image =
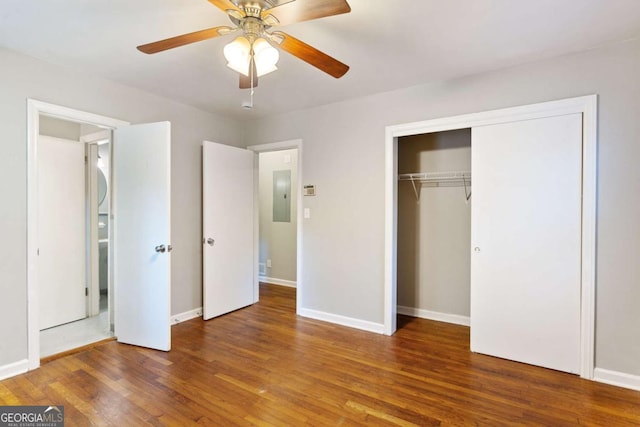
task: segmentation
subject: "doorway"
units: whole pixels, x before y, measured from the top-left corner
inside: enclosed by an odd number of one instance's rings
[[[39,305],[38,324],[40,332],[40,357],[47,357],[111,337],[113,332],[109,300],[109,246],[108,242],[109,186],[110,131],[102,131],[96,126],[40,114],[39,118],[38,155],[38,195],[39,265],[38,298],[46,303]]]
[[[303,228],[302,139],[274,143],[251,146],[247,148],[256,153],[256,167],[258,171],[258,184],[255,189],[259,207],[257,212],[255,228],[258,232],[257,246],[258,278],[260,282],[296,288],[296,312],[300,311],[303,296],[302,233]]]
[[[65,348],[69,349],[87,342],[87,335],[92,335],[91,340],[95,340],[95,335],[89,326],[73,322],[66,326],[57,326],[41,333],[40,320],[40,306],[49,303],[40,296],[39,287],[41,273],[39,252],[40,238],[40,219],[46,216],[46,209],[41,203],[39,184],[39,163],[38,148],[41,132],[52,134],[59,138],[73,141],[82,147],[83,156],[87,157],[87,170],[92,169],[97,172],[86,177],[84,171],[78,179],[83,181],[82,186],[86,188],[84,182],[92,181],[88,187],[95,192],[95,210],[90,209],[89,196],[80,202],[83,207],[79,229],[82,234],[82,249],[76,264],[82,265],[84,270],[100,277],[99,269],[86,268],[89,259],[97,259],[88,254],[91,250],[91,245],[86,244],[92,231],[98,232],[99,219],[97,198],[98,188],[97,182],[98,141],[81,141],[82,135],[89,135],[99,131],[106,131],[130,124],[122,121],[29,99],[27,104],[28,146],[28,290],[28,369],[35,369],[40,365],[41,349],[44,343],[46,354],[64,351],[62,347],[58,347],[59,341],[66,341]],[[92,321],[94,328],[105,336],[110,336],[111,323],[108,319],[108,310],[103,312],[101,323],[100,312],[99,290],[86,286],[90,279],[82,284],[84,307],[83,317],[92,314],[89,319],[79,320],[82,322]],[[99,238],[96,234],[93,244],[95,248],[94,256],[99,249]],[[95,220],[95,230],[86,219],[92,216]],[[88,161],[91,153],[95,154],[94,163]],[[103,299],[103,305],[110,306],[107,301]],[[107,282],[106,287],[107,293],[111,286]],[[42,341],[51,340],[52,346]],[[94,283],[99,287],[99,281]],[[53,203],[59,203],[54,199]]]
[[[298,196],[297,192],[298,172],[297,164],[298,156],[297,149],[284,150],[258,153],[258,162],[259,200],[258,204],[259,216],[259,252],[258,261],[259,281],[280,286],[296,287],[296,275],[297,213]]]
[[[385,181],[385,251],[384,318],[385,334],[390,335],[396,331],[397,297],[397,252],[398,214],[397,210],[398,150],[398,139],[404,136],[468,128],[472,128],[472,134],[478,129],[487,128],[491,126],[546,119],[571,115],[580,115],[581,152],[579,152],[581,167],[581,184],[579,246],[580,271],[579,280],[579,314],[579,360],[577,372],[584,378],[593,379],[594,359],[595,300],[595,255],[596,187],[597,95],[587,96],[505,109],[392,126],[387,127],[385,149],[386,164]],[[482,247],[474,247],[473,253],[482,253]],[[474,309],[471,313],[472,332],[474,320]],[[538,171],[544,171],[544,167],[540,166]],[[472,308],[474,298],[472,285]],[[473,206],[477,208],[478,198]],[[474,279],[474,274],[472,269],[472,283]]]

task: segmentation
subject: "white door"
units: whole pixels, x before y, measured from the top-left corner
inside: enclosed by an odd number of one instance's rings
[[[114,276],[115,334],[119,342],[168,351],[171,345],[170,312],[171,291],[170,268],[171,263],[170,204],[170,154],[171,146],[169,121],[118,128],[114,132],[112,169],[113,190],[112,197],[114,258],[113,271]]]
[[[252,304],[257,301],[254,291],[257,278],[253,275],[257,264],[254,251],[254,153],[248,150],[205,141],[203,146],[203,318],[206,320]]]
[[[471,351],[573,373],[579,373],[580,342],[582,120],[581,113],[472,128],[473,205],[472,210]]]
[[[86,245],[85,148],[83,143],[40,135],[38,139],[38,225],[39,247],[38,270],[39,324],[40,330],[77,320],[86,317]]]

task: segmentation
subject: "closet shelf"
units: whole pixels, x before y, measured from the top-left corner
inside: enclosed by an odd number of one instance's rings
[[[419,202],[420,194],[419,188],[423,186],[434,187],[455,187],[460,186],[465,188],[465,192],[466,200],[469,200],[471,195],[470,190],[467,194],[467,188],[471,186],[471,171],[447,171],[445,172],[430,172],[418,173],[398,174],[398,181],[409,181],[412,183],[416,198]]]

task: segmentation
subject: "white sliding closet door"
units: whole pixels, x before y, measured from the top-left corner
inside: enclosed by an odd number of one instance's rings
[[[580,346],[581,244],[582,113],[478,127],[472,129],[472,162],[473,184],[471,292],[471,351],[573,373],[579,373]]]

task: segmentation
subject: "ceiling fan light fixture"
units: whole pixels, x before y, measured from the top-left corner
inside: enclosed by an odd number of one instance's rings
[[[279,51],[268,43],[264,38],[257,38],[253,45],[253,53],[256,69],[257,76],[260,77],[273,71],[277,70],[276,65],[279,59]]]
[[[251,57],[251,44],[244,36],[240,36],[224,47],[224,55],[227,61],[227,66],[235,71],[247,76],[249,75],[249,69]]]

